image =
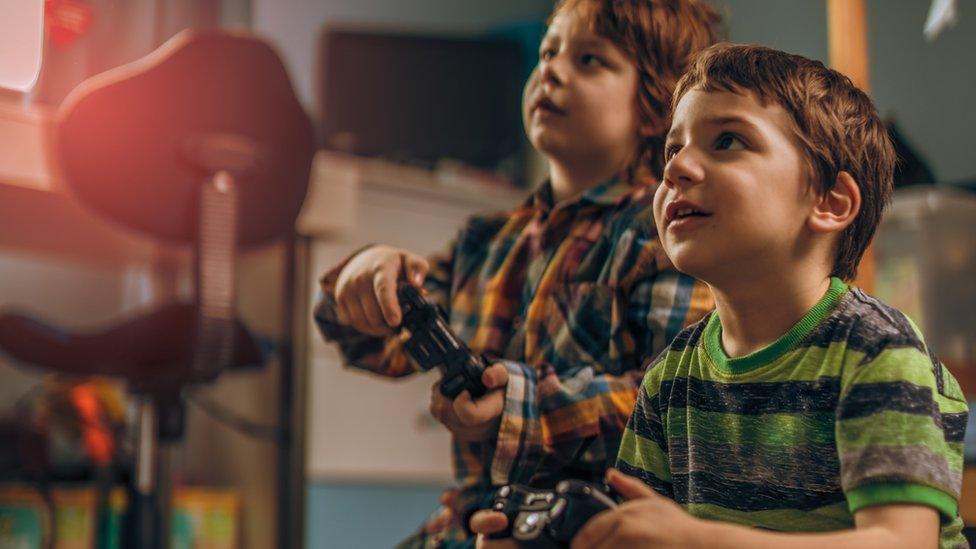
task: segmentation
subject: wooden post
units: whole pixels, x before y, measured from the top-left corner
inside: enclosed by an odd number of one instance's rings
[[[831,67],[846,75],[861,89],[866,93],[870,93],[868,58],[866,0],[827,0],[827,20],[829,60]],[[866,251],[861,263],[855,284],[868,292],[873,292],[875,273],[873,246]]]
[[[870,92],[869,81],[866,8],[864,0],[827,0],[828,18],[828,44],[830,66],[851,78],[854,84],[866,92]]]

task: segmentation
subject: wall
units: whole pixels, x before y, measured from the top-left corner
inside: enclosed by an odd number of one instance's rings
[[[432,486],[318,483],[312,486],[308,493],[307,504],[307,523],[306,548],[311,549],[343,548],[350,547],[373,548],[392,547],[420,525],[437,506],[441,488]]]
[[[718,7],[725,20],[728,33],[728,39],[733,42],[760,44],[817,59],[827,62],[826,0],[780,0],[773,2],[765,0],[720,0],[712,3]]]
[[[971,3],[960,2],[959,24],[947,29],[932,44],[924,39],[922,31],[931,2],[919,0],[867,0],[869,63],[871,94],[881,115],[896,120],[905,137],[929,164],[938,182],[955,182],[976,179],[976,161],[968,135],[976,123],[976,111],[972,99],[976,90],[976,64],[972,61],[976,48],[976,16]],[[828,62],[826,23],[826,2],[821,0],[721,0],[720,4],[729,15],[730,39],[736,42],[759,43]]]
[[[882,116],[894,118],[911,142],[928,162],[938,182],[958,182],[962,180],[976,180],[976,158],[969,135],[976,124],[976,105],[972,102],[976,94],[976,11],[972,2],[959,2],[959,22],[955,27],[944,30],[934,42],[927,42],[921,33],[930,3],[917,0],[868,0],[870,61],[872,95]]]
[[[315,107],[314,98],[315,56],[320,28],[327,22],[358,23],[387,27],[461,34],[477,32],[514,22],[544,19],[553,4],[550,0],[318,0],[253,0],[251,11],[253,30],[271,39],[284,59],[299,97],[311,113]]]

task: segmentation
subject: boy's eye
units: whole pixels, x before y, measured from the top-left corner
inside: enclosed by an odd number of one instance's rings
[[[721,150],[740,150],[745,148],[745,144],[741,138],[734,134],[730,133],[722,133],[716,141],[716,149]]]
[[[583,65],[588,66],[601,66],[605,64],[602,58],[593,54],[587,53],[580,56],[580,61]]]
[[[552,48],[548,48],[540,51],[539,57],[541,61],[542,60],[547,61],[551,59],[555,56],[555,50],[551,49]]]
[[[669,162],[680,150],[682,146],[675,144],[666,145],[664,152],[664,158],[665,162]]]

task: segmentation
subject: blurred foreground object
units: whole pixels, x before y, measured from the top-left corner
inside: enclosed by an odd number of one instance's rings
[[[10,89],[21,92],[27,92],[34,86],[40,71],[43,48],[44,26],[44,0],[4,0],[2,11],[3,15],[0,19],[0,88]]]
[[[265,359],[257,341],[236,313],[236,257],[244,249],[281,241],[293,242],[295,219],[305,196],[314,146],[312,124],[299,104],[280,58],[266,43],[248,34],[213,31],[184,31],[145,58],[83,81],[62,103],[55,133],[55,151],[65,185],[78,202],[120,227],[164,243],[194,249],[194,300],[174,299],[119,323],[77,334],[18,313],[0,316],[0,348],[21,362],[71,374],[112,376],[124,379],[139,397],[134,482],[125,526],[127,547],[168,548],[168,476],[167,455],[158,444],[175,442],[183,432],[183,388],[213,380],[226,368],[263,365]],[[290,341],[283,342],[282,371],[291,370]]]

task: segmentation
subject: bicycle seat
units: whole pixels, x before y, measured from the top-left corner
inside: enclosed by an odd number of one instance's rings
[[[60,109],[54,135],[54,148],[64,185],[79,202],[115,224],[170,244],[195,246],[196,282],[195,302],[170,304],[97,330],[74,332],[16,313],[0,316],[0,348],[23,362],[63,372],[115,376],[128,379],[136,388],[173,391],[184,384],[212,380],[224,368],[263,363],[259,345],[234,312],[233,258],[237,251],[290,236],[305,195],[315,143],[312,125],[294,93],[280,58],[265,42],[244,33],[190,30],[180,33],[144,59],[87,79],[66,98]],[[200,223],[202,208],[214,196],[233,214],[215,218],[218,249],[201,242],[208,223]],[[206,195],[202,189],[226,175],[234,188],[232,196]],[[217,295],[226,302],[216,310],[200,297],[216,287]],[[234,221],[230,237],[221,234],[224,218]]]

